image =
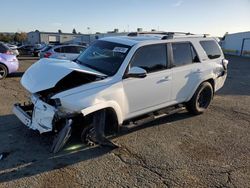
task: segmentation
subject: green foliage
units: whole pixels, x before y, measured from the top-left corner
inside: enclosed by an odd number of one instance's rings
[[[27,33],[23,32],[19,33],[11,34],[4,33],[0,33],[0,41],[7,42],[7,43],[12,42],[17,42],[21,43],[27,40]]]

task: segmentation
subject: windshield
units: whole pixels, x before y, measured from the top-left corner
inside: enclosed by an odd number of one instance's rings
[[[84,51],[77,59],[76,61],[83,65],[98,71],[109,76],[113,75],[117,72],[129,51],[131,47],[126,45],[110,42],[98,40]]]

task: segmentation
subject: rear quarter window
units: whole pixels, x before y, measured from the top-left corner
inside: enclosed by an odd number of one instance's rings
[[[209,59],[215,59],[221,57],[222,53],[221,55],[221,51],[218,45],[215,41],[211,40],[209,41],[200,41],[200,43],[202,47],[206,53]]]

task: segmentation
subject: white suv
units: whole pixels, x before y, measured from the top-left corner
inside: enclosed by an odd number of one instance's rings
[[[17,117],[28,127],[41,133],[48,132],[59,132],[66,125],[83,127],[84,139],[87,137],[86,128],[91,124],[91,120],[97,111],[104,110],[109,118],[107,124],[106,129],[117,128],[140,117],[144,117],[149,114],[158,115],[162,109],[174,109],[185,106],[190,113],[197,114],[201,114],[209,105],[213,97],[214,93],[222,87],[225,81],[228,61],[224,59],[223,52],[215,39],[208,36],[165,32],[167,33],[132,33],[128,36],[118,37],[104,38],[97,41],[89,47],[79,56],[75,62],[63,60],[47,59],[42,59],[33,65],[27,70],[22,78],[21,83],[31,93],[31,103],[27,105],[15,104],[13,110]]]
[[[51,48],[45,52],[39,57],[42,58],[52,58],[68,60],[73,60],[77,58],[80,54],[81,53],[86,49],[86,46],[84,46],[73,44],[69,44],[67,45],[61,45],[55,46]]]

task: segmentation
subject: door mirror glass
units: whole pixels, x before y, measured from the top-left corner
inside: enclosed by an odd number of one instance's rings
[[[139,78],[143,78],[147,76],[147,71],[145,69],[138,67],[133,67],[131,68],[130,69],[128,73],[127,72],[127,77]]]

